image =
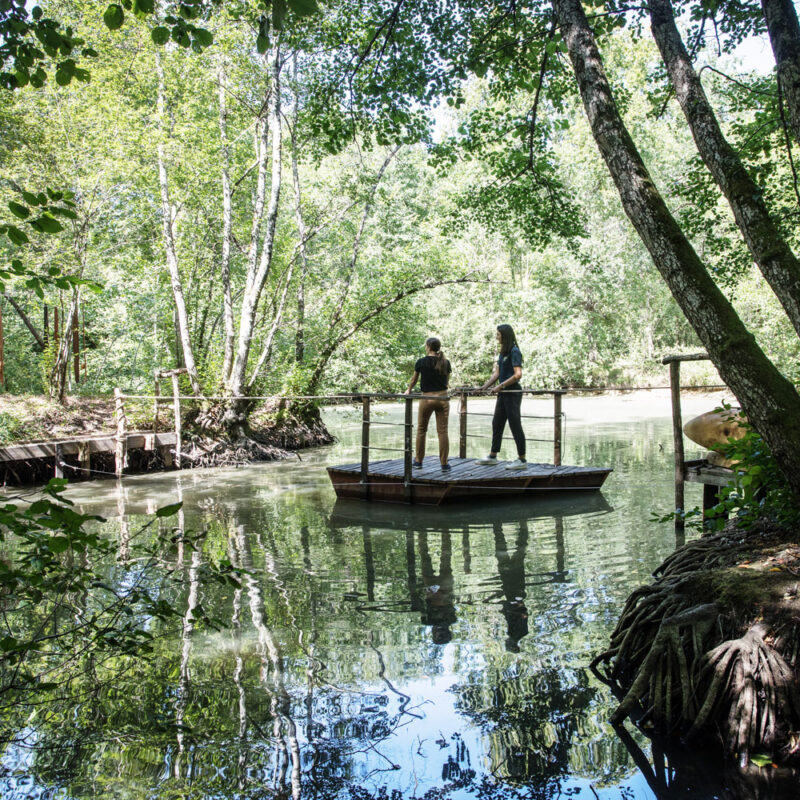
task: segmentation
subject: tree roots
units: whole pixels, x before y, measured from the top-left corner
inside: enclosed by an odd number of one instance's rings
[[[702,538],[677,550],[656,570],[657,581],[634,591],[628,599],[607,650],[596,657],[591,666],[623,697],[611,720],[616,724],[643,710],[637,722],[662,734],[682,733],[688,741],[716,729],[727,752],[746,764],[754,753],[787,758],[800,756],[797,733],[800,729],[800,695],[798,691],[798,636],[800,625],[791,610],[769,625],[763,621],[763,607],[751,607],[748,614],[715,596],[713,575],[725,574],[734,587],[739,576],[754,571],[735,569],[745,546],[752,546],[752,534],[736,530]]]

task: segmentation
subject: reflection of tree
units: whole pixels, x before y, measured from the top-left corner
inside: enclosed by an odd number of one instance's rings
[[[520,673],[493,671],[483,676],[476,675],[474,682],[452,688],[458,696],[457,708],[486,730],[489,740],[492,773],[494,777],[515,781],[528,780],[536,787],[543,790],[568,772],[570,748],[579,731],[579,724],[594,698],[596,690],[589,686],[586,672],[553,667]]]
[[[173,763],[173,772],[175,779],[181,776],[182,759],[185,751],[185,715],[191,687],[189,664],[192,651],[192,636],[195,625],[195,613],[199,600],[199,587],[198,574],[200,563],[200,549],[195,545],[192,552],[191,564],[188,572],[189,588],[186,611],[182,619],[181,638],[181,651],[180,674],[175,705],[175,718],[178,748]],[[182,538],[184,532],[181,528],[179,532]]]
[[[451,534],[446,528],[442,533],[442,539],[439,570],[438,574],[434,572],[428,545],[428,532],[422,531],[419,535],[419,551],[422,582],[425,589],[424,606],[421,619],[423,624],[431,626],[432,641],[437,644],[445,644],[453,639],[450,627],[456,620],[456,614],[453,595],[454,583],[452,568]]]
[[[291,764],[290,782],[292,798],[299,798],[301,793],[301,769],[300,750],[296,725],[291,714],[291,700],[285,684],[283,657],[276,639],[267,624],[261,588],[254,575],[253,562],[249,539],[242,526],[237,526],[236,541],[240,565],[246,570],[245,582],[250,603],[251,619],[258,636],[257,650],[261,661],[261,682],[271,696],[270,708],[273,719],[273,737],[278,754],[273,775],[273,787],[282,786],[288,760]],[[273,676],[270,681],[270,667]],[[284,740],[284,727],[287,735]]]

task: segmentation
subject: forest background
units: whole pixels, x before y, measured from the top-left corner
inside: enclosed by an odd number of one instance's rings
[[[74,193],[73,213],[59,218],[61,231],[17,247],[3,239],[4,258],[20,257],[33,272],[67,275],[81,282],[66,287],[44,282],[33,292],[25,277],[7,281],[2,299],[5,392],[58,394],[56,362],[66,326],[71,351],[64,389],[73,394],[152,391],[154,370],[197,364],[185,388],[213,393],[225,384],[232,358],[231,318],[239,318],[254,265],[268,260],[263,291],[254,312],[249,358],[239,386],[248,393],[400,391],[429,335],[439,336],[454,367],[454,384],[475,385],[490,372],[496,323],[513,323],[526,360],[525,383],[533,387],[611,387],[664,382],[661,355],[702,349],[623,211],[574,89],[543,101],[537,117],[546,134],[537,148],[539,184],[519,184],[528,209],[522,214],[509,177],[508,142],[517,139],[539,97],[535,84],[499,93],[489,77],[466,76],[456,96],[430,113],[421,105],[381,110],[381,95],[356,121],[346,103],[324,107],[337,64],[356,58],[342,33],[343,5],[326,10],[326,25],[294,26],[291,38],[254,43],[257,31],[226,7],[205,23],[215,43],[199,53],[177,46],[158,46],[148,24],[130,24],[111,32],[102,17],[107,5],[85,1],[48,3],[44,8],[102,53],[90,74],[0,93],[0,153],[3,207],[18,200],[20,191],[59,187]],[[631,25],[613,28],[603,40],[604,57],[623,114],[659,188],[760,346],[788,378],[798,381],[798,339],[736,232],[730,211],[699,160],[678,106],[666,90],[662,63],[648,33]],[[727,134],[757,180],[791,244],[796,246],[797,190],[771,76],[714,48],[713,39],[701,58],[703,82]],[[280,162],[269,120],[270,86],[280,85]],[[689,380],[717,383],[712,366],[700,364]],[[272,209],[275,227],[268,258],[265,253]],[[270,66],[282,71],[278,85]]]

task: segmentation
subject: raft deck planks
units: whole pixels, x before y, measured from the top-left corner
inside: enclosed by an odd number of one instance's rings
[[[397,459],[369,462],[367,480],[362,482],[362,465],[358,463],[330,466],[327,470],[338,497],[364,499],[382,502],[409,502],[431,505],[501,494],[534,494],[539,496],[567,490],[583,491],[599,489],[613,469],[606,468],[530,463],[522,470],[514,471],[505,469],[506,462],[483,466],[470,458],[450,458],[451,470],[441,470],[437,456],[424,458],[423,467],[413,469],[411,483],[406,487],[404,479],[404,459]]]

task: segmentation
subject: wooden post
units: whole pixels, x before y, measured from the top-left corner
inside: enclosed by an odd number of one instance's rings
[[[670,361],[670,382],[673,424],[674,458],[675,504],[675,510],[682,513],[684,509],[684,464],[685,460],[683,440],[680,389],[680,364],[678,360]],[[684,528],[684,521],[682,517],[676,515],[675,522],[676,530]]]
[[[369,499],[369,455],[370,433],[370,399],[367,395],[362,398],[362,425],[361,474],[362,498],[366,500]]]
[[[559,393],[554,393],[554,449],[553,462],[554,466],[560,466],[562,453],[562,395]]]
[[[412,488],[412,430],[413,408],[413,399],[406,396],[405,401],[404,440],[404,494],[406,503],[410,503],[413,501]]]
[[[90,443],[86,441],[80,443],[79,446],[78,460],[81,468],[88,477],[91,471],[90,466],[91,462],[90,457]]]
[[[154,376],[154,408],[153,429],[154,433],[158,431],[159,421],[160,385],[160,371],[155,369]]]
[[[182,445],[181,438],[181,419],[180,398],[179,377],[174,371],[171,376],[172,380],[174,409],[175,431],[176,435],[175,456],[175,468],[181,469],[181,449]]]
[[[63,465],[63,447],[59,444],[55,444],[55,455],[54,459],[55,463],[54,478],[64,478]]]
[[[467,457],[467,395],[463,392],[460,396],[459,419],[459,458],[463,459]]]
[[[117,427],[115,451],[115,471],[118,478],[122,476],[126,463],[126,447],[127,443],[126,438],[126,419],[124,405],[124,399],[120,389],[116,386],[114,390],[115,406],[115,414]]]

